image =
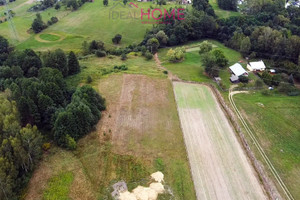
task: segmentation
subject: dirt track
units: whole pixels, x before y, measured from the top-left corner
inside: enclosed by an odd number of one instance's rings
[[[228,121],[223,111],[218,104],[216,99],[209,88],[205,86],[193,84],[174,82],[174,89],[179,113],[189,159],[197,196],[198,199],[261,199],[267,199],[264,191],[256,176],[254,171],[238,141],[233,130]]]

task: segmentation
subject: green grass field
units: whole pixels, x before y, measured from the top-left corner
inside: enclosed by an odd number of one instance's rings
[[[56,41],[60,39],[62,37],[56,36],[58,35],[48,34],[40,34],[40,36],[39,36],[42,40],[51,41]]]
[[[250,126],[264,149],[285,183],[293,194],[295,199],[300,199],[300,191],[299,187],[300,183],[300,123],[299,125],[300,117],[300,97],[291,97],[274,94],[273,96],[264,96],[259,92],[255,93],[247,94],[237,94],[234,98],[239,109]]]
[[[54,200],[58,199],[63,200],[67,200],[70,198],[68,197],[70,185],[72,184],[74,177],[74,176],[72,172],[65,172],[63,173],[62,173],[57,176],[52,177],[50,181],[48,182],[48,186],[46,190],[43,195],[44,199],[49,200]]]
[[[226,18],[234,16],[239,16],[242,15],[238,12],[224,10],[219,8],[218,3],[217,5],[217,0],[209,0],[210,5],[212,6],[214,10],[216,15],[220,18]]]
[[[42,34],[49,34],[54,33],[65,37],[62,41],[49,40],[52,42],[46,42],[38,41],[33,33],[28,32],[35,17],[35,13],[26,11],[34,4],[27,4],[25,0],[19,0],[9,5],[9,8],[16,12],[16,16],[12,20],[16,28],[16,37],[9,22],[7,22],[0,24],[0,34],[9,39],[12,44],[16,45],[18,49],[23,49],[30,48],[41,51],[60,48],[67,50],[79,50],[84,40],[90,41],[94,39],[104,41],[108,49],[115,46],[111,41],[114,35],[119,33],[123,36],[120,46],[126,46],[133,43],[138,43],[142,40],[147,29],[151,28],[152,24],[141,24],[140,13],[141,8],[145,10],[149,8],[152,4],[153,8],[157,6],[150,2],[136,2],[140,8],[129,8],[128,5],[124,8],[120,5],[113,1],[110,1],[108,7],[103,6],[102,0],[95,0],[94,2],[84,4],[79,10],[72,12],[64,7],[57,11],[53,7],[42,12],[41,13],[44,22],[47,22],[50,18],[54,16],[58,17],[59,22],[49,27],[42,32]],[[174,6],[173,4],[169,4],[164,7],[169,7]],[[0,9],[4,10],[3,5]]]
[[[81,83],[85,83],[88,76],[92,78],[93,82],[90,84],[94,85],[97,84],[99,79],[106,77],[112,74],[120,73],[141,74],[156,77],[166,77],[161,70],[156,67],[154,60],[147,61],[144,57],[136,56],[132,53],[130,53],[126,61],[122,61],[119,57],[112,56],[114,57],[110,58],[107,57],[103,58],[91,57],[80,61],[81,69],[81,73],[68,77],[67,80],[68,85],[73,86],[78,85]],[[110,72],[116,64],[117,66],[125,64],[129,69],[125,71],[114,72]]]
[[[198,53],[199,49],[199,45],[202,41],[195,42],[189,43],[183,46],[187,51],[185,54],[185,58],[183,62],[175,63],[170,63],[167,59],[166,55],[169,49],[170,48],[164,48],[159,51],[159,57],[162,62],[163,66],[164,66],[175,74],[180,78],[184,80],[187,80],[199,82],[212,82],[211,78],[205,75],[204,67],[201,62],[201,55]],[[220,72],[220,76],[222,79],[222,81],[228,89],[231,83],[229,79],[230,75],[228,68],[230,66],[239,61],[243,59],[240,53],[232,49],[226,47],[218,41],[212,40],[207,40],[213,44],[213,48],[223,50],[224,54],[229,61],[228,67],[222,70]]]

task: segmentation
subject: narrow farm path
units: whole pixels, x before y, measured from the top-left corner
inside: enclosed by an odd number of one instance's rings
[[[155,61],[158,68],[164,70],[164,71],[168,71],[168,78],[172,81],[181,81],[181,79],[175,75],[170,71],[169,71],[164,67],[159,59],[157,52],[154,56]]]

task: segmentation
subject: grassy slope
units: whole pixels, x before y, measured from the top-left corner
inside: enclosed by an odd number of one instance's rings
[[[128,68],[128,70],[120,72],[119,73],[141,74],[153,76],[158,77],[166,77],[158,68],[154,67],[155,63],[152,61],[154,60],[148,61],[144,58],[139,56],[135,56],[134,54],[129,54],[127,61],[122,61],[119,57],[107,58],[109,57],[102,58],[92,57],[85,60],[81,60],[80,63],[82,67],[81,72],[77,75],[67,77],[67,84],[71,86],[77,85],[81,83],[85,83],[88,76],[91,76],[94,81],[90,84],[94,85],[98,83],[96,82],[101,78],[106,77],[111,74],[107,75],[103,74],[104,70],[111,70],[116,65],[120,65],[125,64]]]
[[[217,0],[209,0],[210,5],[212,6],[214,10],[216,15],[220,18],[226,18],[234,16],[238,16],[242,14],[238,13],[240,12],[228,11],[220,9],[217,3]]]
[[[163,49],[159,51],[159,56],[164,66],[175,74],[180,78],[184,80],[188,80],[200,82],[212,82],[212,80],[204,74],[204,67],[201,62],[201,56],[198,52],[198,46],[202,41],[197,42],[193,42],[183,46],[187,49],[191,49],[194,51],[186,52],[184,61],[179,63],[171,63],[167,61],[166,55],[169,48]],[[229,66],[243,59],[240,53],[232,49],[226,47],[218,41],[212,40],[208,40],[214,45],[214,49],[218,48],[224,52],[224,54],[229,61]],[[228,89],[230,85],[229,76],[228,67],[220,71],[220,76],[224,84],[225,84]]]
[[[139,184],[146,185],[150,174],[157,170],[163,171],[165,175],[166,184],[171,187],[174,194],[177,199],[194,199],[195,197],[193,185],[189,171],[189,167],[184,146],[182,135],[177,114],[176,105],[171,85],[166,79],[166,75],[156,68],[154,60],[144,62],[144,58],[129,55],[129,59],[124,62],[117,58],[112,59],[106,58],[99,58],[93,57],[80,62],[86,66],[80,74],[68,78],[68,84],[73,85],[85,83],[86,76],[91,75],[94,81],[91,84],[96,87],[100,84],[99,92],[111,102],[115,99],[119,98],[117,92],[121,90],[122,78],[120,72],[107,75],[101,75],[101,69],[111,69],[115,65],[126,64],[129,70],[124,73],[143,74],[148,75],[153,80],[168,82],[167,93],[170,101],[166,104],[156,108],[161,123],[157,123],[156,131],[153,137],[145,136],[141,143],[142,147],[141,151],[146,152],[143,156],[133,156],[115,154],[109,138],[105,137],[106,133],[103,132],[103,137],[99,132],[95,131],[89,134],[78,142],[78,147],[76,151],[72,152],[57,148],[53,148],[46,154],[29,185],[25,200],[54,197],[62,192],[71,198],[76,196],[76,199],[104,199],[108,198],[111,191],[109,186],[114,182],[120,180],[125,180],[131,190]],[[62,179],[56,180],[56,177],[62,177],[62,174],[73,172],[74,176],[74,181],[67,188],[60,186]],[[165,122],[173,125],[169,125],[173,128],[166,130]],[[168,134],[174,134],[175,136],[171,141]],[[129,147],[133,148],[135,144],[129,144]]]
[[[248,122],[256,135],[256,136],[282,178],[296,199],[300,199],[300,191],[299,187],[300,183],[300,145],[299,147],[300,139],[300,124],[298,123],[300,120],[300,97],[291,97],[278,95],[272,96],[264,96],[259,93],[253,93],[251,94],[239,94],[234,97],[237,105]],[[259,106],[258,103],[262,103],[264,107]]]
[[[39,37],[39,33],[38,35],[27,33],[36,14],[34,13],[26,11],[33,5],[25,4],[17,9],[13,9],[26,1],[22,0],[18,0],[17,3],[8,4],[17,14],[13,19],[18,35],[19,42],[17,41],[13,34],[10,24],[7,22],[0,25],[0,34],[7,38],[20,49],[31,48],[37,50],[44,50],[57,48],[61,48],[67,50],[77,50],[81,48],[81,44],[85,40],[89,41],[94,39],[104,41],[107,47],[114,47],[111,40],[114,35],[119,33],[123,36],[121,46],[126,46],[133,43],[138,43],[142,40],[147,29],[151,28],[152,24],[142,24],[141,22],[139,13],[141,8],[145,10],[149,8],[151,4],[155,7],[151,2],[138,2],[139,8],[124,8],[119,5],[112,9],[114,3],[112,0],[107,8],[103,6],[102,0],[96,0],[92,3],[85,3],[79,10],[72,12],[63,7],[58,12],[53,8],[48,9],[45,11],[41,12],[43,21],[47,22],[52,16],[56,16],[59,18],[59,22],[45,29],[42,33],[55,33],[61,35],[66,38],[62,41],[55,41],[46,43],[37,41],[35,37]],[[121,12],[127,17],[129,10],[132,15],[135,11],[137,19],[130,18],[126,19],[112,19],[110,16],[112,15],[112,11],[117,12]],[[173,5],[168,5],[164,7],[169,7]],[[4,9],[4,7],[0,7],[0,9]]]
[[[7,22],[0,24],[0,35],[1,35],[8,39],[12,44],[16,45],[29,39],[34,37],[34,35],[29,33],[28,31],[30,28],[36,13],[32,12],[27,12],[27,11],[33,4],[26,4],[27,0],[18,0],[16,1],[8,4],[9,9],[12,9],[16,14],[16,15],[12,20],[15,26],[18,38],[15,38],[15,36],[12,28],[10,22]],[[45,11],[41,12],[41,15],[44,22],[47,22],[51,17],[55,16],[59,18],[60,19],[67,15],[70,11],[65,10],[63,9],[57,12],[54,8],[50,8]],[[6,8],[2,6],[1,5],[0,10],[1,11],[5,9]]]

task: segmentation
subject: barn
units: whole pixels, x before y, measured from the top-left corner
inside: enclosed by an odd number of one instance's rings
[[[266,67],[263,61],[261,60],[262,61],[250,62],[248,63],[247,68],[249,71],[255,71],[253,72],[258,71],[263,71],[267,68]]]
[[[248,76],[248,72],[238,63],[235,64],[229,67],[230,70],[233,75],[238,77],[241,76]]]

